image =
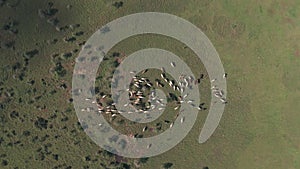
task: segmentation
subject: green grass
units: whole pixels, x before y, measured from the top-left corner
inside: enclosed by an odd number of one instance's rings
[[[53,7],[59,11],[54,15],[59,21],[57,27],[66,29],[60,32],[45,19],[38,17],[38,9],[48,9],[47,1],[22,0],[16,8],[10,8],[5,4],[1,7],[0,54],[0,108],[0,141],[0,168],[68,168],[83,168],[87,165],[91,168],[104,168],[101,164],[109,168],[115,168],[110,163],[116,159],[96,145],[84,132],[79,124],[73,106],[70,102],[72,73],[77,55],[81,48],[79,44],[87,40],[95,31],[105,24],[119,17],[138,12],[153,11],[170,13],[185,18],[203,30],[212,42],[217,50],[227,73],[228,103],[219,126],[211,138],[205,144],[198,144],[197,140],[208,111],[200,112],[193,128],[184,140],[171,150],[158,156],[149,158],[140,168],[147,169],[160,168],[164,163],[171,162],[174,169],[197,169],[207,166],[213,169],[225,168],[250,169],[254,168],[279,169],[285,168],[294,169],[300,168],[300,137],[299,130],[300,126],[299,103],[300,87],[299,70],[300,66],[299,23],[300,2],[289,0],[246,1],[238,0],[215,1],[209,0],[168,1],[154,0],[132,0],[124,1],[124,6],[118,9],[112,6],[114,1],[108,0],[76,1],[66,0],[62,1],[54,0]],[[183,49],[184,44],[167,37],[153,35],[134,36],[117,44],[110,52],[121,52],[127,55],[144,48],[156,47],[171,51],[183,59],[189,65],[196,76],[207,71],[190,49]],[[208,78],[200,87],[201,99],[208,104],[210,99]],[[67,72],[63,78],[50,72],[59,61]],[[18,34],[14,34],[2,29],[3,25],[14,19],[18,23],[12,27],[18,29]],[[47,129],[39,129],[34,125],[38,117],[48,120]],[[35,49],[40,51],[26,62],[22,54]],[[157,122],[166,118],[173,119],[169,108]],[[111,76],[107,71],[111,68],[110,64],[102,64],[101,68],[105,71],[105,76]],[[3,43],[14,41],[15,50],[5,48]],[[75,36],[77,41],[67,43],[62,39]],[[137,159],[126,159],[133,169]],[[62,59],[61,55],[68,52],[73,53],[70,58]],[[14,69],[12,66],[19,62],[21,67]],[[80,31],[85,33],[80,36],[73,35]],[[71,25],[80,24],[78,28],[70,28]],[[10,113],[18,111],[18,118]],[[57,39],[56,44],[49,44],[53,39]],[[67,9],[67,4],[71,4],[73,8]],[[26,136],[24,131],[30,131],[30,135]],[[141,125],[133,129],[140,130]],[[68,88],[61,88],[64,83]],[[24,80],[18,80],[21,75]],[[34,79],[34,85],[29,84]],[[58,159],[53,158],[57,153]],[[4,166],[6,160],[8,165]]]

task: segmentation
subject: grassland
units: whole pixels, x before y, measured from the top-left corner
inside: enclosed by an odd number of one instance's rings
[[[150,0],[126,0],[119,9],[113,5],[116,1],[106,0],[95,0],[85,1],[73,0],[33,1],[1,0],[0,5],[0,40],[1,44],[0,55],[0,168],[111,168],[138,168],[136,164],[141,163],[139,168],[146,169],[162,168],[163,163],[171,163],[174,169],[200,169],[207,166],[211,169],[231,168],[244,169],[260,168],[265,169],[300,169],[300,116],[299,112],[300,80],[300,47],[299,43],[300,31],[300,2],[291,0],[270,0],[260,1],[226,0],[222,1],[210,0]],[[106,23],[124,15],[147,11],[166,12],[185,18],[200,28],[211,40],[218,52],[227,73],[228,102],[220,124],[212,137],[205,144],[198,144],[197,139],[208,111],[201,111],[193,128],[185,139],[171,150],[158,156],[147,159],[125,159],[120,163],[115,163],[118,158],[97,146],[84,132],[79,124],[72,104],[71,93],[72,73],[77,55],[85,41],[97,30]],[[184,59],[196,75],[200,73],[206,73],[201,63],[189,49],[184,49],[184,44],[170,38],[152,35],[145,35],[126,39],[113,48],[109,54],[119,52],[128,55],[137,50],[150,47],[158,47],[171,51]],[[210,99],[208,78],[200,85],[201,99],[207,103]],[[109,64],[100,66],[109,72]],[[169,118],[169,110],[163,118]]]

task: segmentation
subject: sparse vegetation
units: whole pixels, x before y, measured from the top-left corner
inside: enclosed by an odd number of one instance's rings
[[[298,22],[300,7],[298,1],[287,0],[271,1],[260,1],[254,4],[242,1],[183,0],[163,1],[159,0],[143,1],[136,0],[120,1],[109,1],[99,0],[91,2],[67,1],[0,0],[0,90],[0,168],[39,168],[62,169],[84,168],[117,169],[130,169],[177,168],[181,169],[238,168],[248,169],[257,168],[275,169],[288,168],[300,168],[299,151],[299,124],[299,81],[300,49],[298,39],[299,26]],[[106,23],[118,17],[144,11],[154,11],[174,14],[189,20],[203,31],[216,47],[228,76],[227,84],[230,103],[226,108],[220,125],[208,143],[199,145],[197,140],[210,106],[210,85],[204,65],[186,45],[167,37],[149,34],[131,37],[114,46],[104,59],[97,73],[95,93],[104,108],[112,103],[110,92],[110,81],[115,69],[125,57],[138,50],[146,48],[161,48],[172,52],[185,61],[197,77],[202,76],[200,86],[201,102],[206,103],[197,118],[194,126],[183,142],[167,152],[156,157],[134,159],[119,157],[101,148],[92,141],[83,131],[92,127],[85,123],[79,124],[73,105],[72,92],[72,75],[77,55],[91,34]],[[137,75],[147,77],[152,85],[160,89],[164,88],[167,98],[168,106],[160,117],[151,123],[144,124],[134,123],[120,116],[112,118],[108,115],[104,117],[115,129],[125,134],[130,134],[137,138],[146,138],[165,132],[175,119],[177,112],[173,110],[178,104],[179,93],[174,92],[167,83],[159,80],[160,70],[149,69],[148,71]],[[142,88],[145,97],[137,108],[147,109],[150,105],[147,99],[150,88]],[[108,26],[101,30],[105,32],[111,31]],[[105,94],[107,98],[101,99]]]

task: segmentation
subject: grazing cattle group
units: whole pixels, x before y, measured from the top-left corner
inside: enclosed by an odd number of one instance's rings
[[[123,105],[124,107],[131,106],[135,107],[135,112],[142,112],[146,114],[150,112],[148,111],[156,108],[160,111],[164,109],[163,99],[159,99],[156,95],[154,90],[151,91],[149,97],[145,94],[147,90],[154,89],[155,87],[164,88],[166,83],[173,91],[183,93],[186,88],[192,88],[192,85],[198,85],[204,77],[202,73],[199,78],[195,79],[191,76],[181,75],[179,77],[179,81],[177,84],[175,81],[168,78],[164,68],[162,66],[161,70],[160,77],[155,79],[155,86],[147,77],[140,77],[136,75],[133,77],[132,82],[127,90],[129,97],[129,102]],[[94,100],[90,98],[86,98],[85,101],[92,101],[93,104],[97,104],[98,109],[96,113],[102,114],[102,113],[111,115],[111,117],[115,117],[120,114],[125,113],[131,114],[131,111],[127,112],[121,110],[117,110],[115,106],[117,103],[110,102],[106,102],[108,95],[104,94],[100,95],[100,99]],[[186,98],[190,95],[188,93],[183,95],[177,96],[173,93],[169,93],[170,97],[177,102],[177,106],[173,108],[175,112],[179,110],[181,104],[185,102],[200,111],[205,110],[204,103],[202,103],[198,106],[194,104],[194,100],[188,99]],[[224,91],[220,89],[215,85],[212,84],[217,81],[217,77],[211,80],[212,88],[211,88],[213,96],[219,99],[223,105],[227,103],[226,99],[224,96]],[[81,110],[83,111],[90,112],[92,108],[88,107],[88,108]],[[180,120],[181,125],[185,120],[185,118],[183,115]],[[169,128],[173,128],[174,122],[169,123]],[[171,65],[173,68],[177,65],[173,62],[170,62]],[[148,128],[146,125],[142,130],[144,133]],[[147,69],[140,73],[141,75],[148,71]],[[223,78],[227,78],[227,73],[223,74]],[[185,111],[182,110],[176,114],[176,118],[178,117],[180,112]],[[130,74],[136,74],[136,71],[131,71]],[[103,126],[100,123],[99,126]],[[150,149],[151,145],[148,146]]]

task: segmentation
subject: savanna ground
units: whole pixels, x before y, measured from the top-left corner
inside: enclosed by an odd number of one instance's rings
[[[110,0],[92,0],[88,1],[70,0],[37,1],[0,0],[0,43],[0,66],[0,156],[1,168],[138,168],[152,169],[162,168],[164,163],[172,163],[171,169],[200,169],[207,166],[211,169],[231,168],[244,169],[260,168],[265,169],[300,169],[300,116],[299,112],[300,80],[298,73],[300,69],[300,1],[292,0],[270,0],[260,1],[226,0],[222,1],[210,0],[127,0],[120,4]],[[72,104],[71,93],[73,67],[82,45],[94,32],[107,23],[122,16],[134,13],[147,11],[164,12],[176,15],[188,20],[200,28],[209,38],[217,50],[227,73],[228,103],[219,126],[211,138],[205,144],[198,144],[197,140],[208,111],[201,111],[193,128],[185,139],[171,150],[158,156],[147,159],[124,159],[118,163],[119,159],[97,146],[85,133],[79,123]],[[185,49],[183,44],[171,38],[152,35],[127,38],[112,49],[109,56],[114,52],[128,55],[137,50],[150,47],[157,47],[171,51],[185,60],[195,74],[206,73],[201,63],[189,49]],[[201,100],[208,103],[210,99],[209,82],[207,77],[200,86]],[[108,65],[114,61],[107,60],[107,64],[101,65],[103,70],[110,71]],[[166,110],[165,115],[161,118],[169,118],[170,110]],[[101,84],[103,79],[96,83]]]

